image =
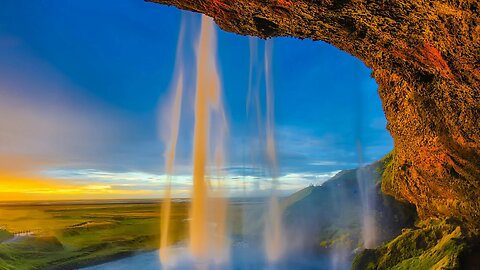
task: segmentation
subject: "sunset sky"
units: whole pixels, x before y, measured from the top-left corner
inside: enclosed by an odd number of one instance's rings
[[[0,11],[0,200],[39,200],[137,198],[157,198],[161,196],[165,181],[161,119],[166,117],[163,110],[171,87],[179,28],[182,12],[174,8],[135,0],[111,1],[45,1],[5,0]],[[361,161],[368,163],[379,159],[393,148],[374,80],[370,76],[370,70],[359,60],[325,43],[289,38],[274,38],[273,43],[273,80],[275,91],[275,119],[281,188],[287,194],[313,183],[320,184],[340,170],[357,167]],[[260,168],[252,165],[252,142],[256,140],[251,121],[245,112],[249,73],[249,38],[218,30],[218,58],[229,126],[228,161],[224,169],[227,176],[226,183],[232,196],[267,194],[271,181]],[[189,116],[193,97],[191,93],[185,100],[186,111],[180,132],[176,173],[174,180],[175,196],[189,197],[191,184],[191,142],[193,117]],[[187,36],[184,52],[187,68],[195,65],[193,54],[200,21],[198,14],[187,14]]]

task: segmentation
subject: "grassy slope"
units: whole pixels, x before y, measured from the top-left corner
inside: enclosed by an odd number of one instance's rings
[[[12,237],[14,236],[9,232],[6,230],[0,230],[0,243]]]
[[[12,232],[33,231],[36,236],[23,238],[17,241],[5,243],[0,243],[0,269],[13,269],[17,270],[36,269],[75,269],[104,262],[131,255],[137,252],[156,250],[159,245],[159,231],[160,204],[126,204],[68,205],[34,206],[0,206],[0,224]],[[189,205],[184,202],[172,203],[170,242],[175,243],[186,239],[188,231],[188,213]],[[230,219],[232,224],[239,225],[237,235],[244,233],[241,217],[243,209],[240,204],[230,206]],[[259,220],[258,216],[263,208],[254,206],[251,214]],[[11,238],[12,234],[5,231],[0,230],[0,237]]]
[[[340,247],[352,250],[361,244],[361,231],[362,213],[360,192],[357,178],[359,174],[356,170],[346,170],[339,173],[321,186],[309,187],[292,195],[284,201],[285,213],[285,219],[287,226],[308,233],[310,245],[319,249]],[[410,206],[399,202],[380,192],[380,181],[385,168],[391,159],[388,158],[366,167],[362,173],[363,181],[367,181],[369,194],[373,197],[375,204],[374,213],[378,239],[380,243],[391,239],[400,234],[402,228],[413,225],[415,217],[415,210]]]
[[[296,193],[288,199],[284,201],[285,212],[285,216],[287,227],[296,228],[303,228],[300,230],[306,232],[311,236],[309,240],[313,242],[309,245],[320,247],[328,247],[337,244],[347,244],[353,247],[357,244],[360,226],[359,222],[360,218],[359,214],[360,210],[358,202],[359,200],[355,175],[355,171],[349,170],[340,173],[322,186],[310,187]]]

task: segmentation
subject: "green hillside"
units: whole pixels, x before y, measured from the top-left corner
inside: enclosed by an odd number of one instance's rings
[[[415,211],[412,206],[397,201],[381,192],[380,184],[384,166],[384,160],[360,169],[346,170],[340,172],[321,186],[310,186],[292,195],[283,201],[285,212],[285,221],[288,231],[297,231],[306,232],[309,236],[305,241],[305,245],[322,250],[326,250],[330,248],[341,247],[352,250],[361,245],[362,209],[361,193],[358,178],[366,187],[366,191],[371,198],[374,220],[376,225],[377,239],[378,244],[392,239],[401,233],[401,228],[411,227],[416,217]],[[292,237],[297,237],[294,232]]]

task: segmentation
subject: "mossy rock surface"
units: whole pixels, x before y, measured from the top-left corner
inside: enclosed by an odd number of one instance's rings
[[[464,254],[469,251],[469,237],[465,229],[463,229],[459,223],[453,220],[445,220],[443,221],[433,220],[419,224],[420,228],[410,229],[405,229],[402,234],[393,240],[374,250],[365,250],[358,254],[355,258],[352,265],[352,270],[362,270],[367,269],[371,270],[390,269],[462,269],[462,259]]]

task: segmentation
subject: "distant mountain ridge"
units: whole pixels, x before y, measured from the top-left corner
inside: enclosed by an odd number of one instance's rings
[[[413,206],[399,201],[381,192],[381,181],[383,172],[389,160],[385,159],[373,164],[357,169],[343,170],[320,186],[310,186],[291,195],[283,201],[285,221],[291,238],[307,235],[307,239],[302,239],[307,248],[312,248],[320,250],[326,250],[340,247],[352,250],[362,245],[361,235],[362,221],[362,204],[358,179],[360,169],[363,176],[360,181],[367,187],[367,191],[373,202],[374,223],[376,227],[377,237],[377,245],[392,239],[401,233],[402,228],[411,227],[416,219],[416,212]]]

